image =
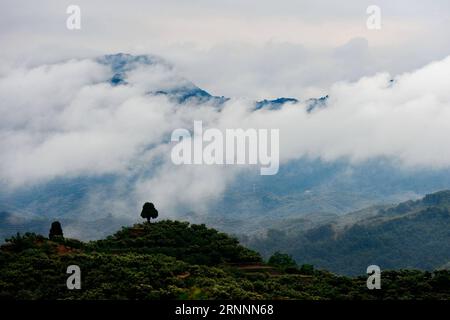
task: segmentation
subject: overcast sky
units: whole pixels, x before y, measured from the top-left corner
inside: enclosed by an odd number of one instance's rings
[[[94,204],[105,203],[113,207],[103,212],[122,212],[131,203],[138,204],[151,198],[164,210],[203,208],[209,200],[220,197],[239,172],[233,168],[214,167],[174,166],[170,159],[170,146],[167,142],[174,128],[191,128],[193,120],[203,120],[206,125],[216,128],[280,128],[280,165],[304,157],[332,161],[344,158],[353,163],[379,157],[389,158],[406,167],[450,168],[450,149],[447,145],[450,134],[450,1],[444,1],[347,1],[294,1],[122,1],[112,4],[108,1],[0,1],[0,184],[12,189],[47,182],[53,179],[112,174],[122,177],[125,182],[115,196],[105,190],[92,195]],[[142,66],[127,75],[128,86],[110,86],[111,70],[90,58],[116,52],[159,55],[175,66]],[[161,83],[169,79],[179,86],[188,79],[213,94],[231,97],[221,112],[209,105],[178,105],[164,97],[147,95],[160,89]],[[327,108],[308,114],[304,105],[287,105],[278,111],[253,110],[253,99],[287,96],[304,99],[330,94]],[[81,6],[81,30],[68,30],[66,9],[71,3]],[[372,3],[381,8],[381,30],[368,30],[366,9]],[[137,178],[131,187],[126,183],[129,177]]]
[[[376,1],[354,0],[346,1],[256,0],[244,1],[240,0],[218,1],[211,0],[121,1],[41,1],[1,0],[0,15],[0,74],[15,64],[39,64],[43,62],[53,62],[73,57],[77,58],[119,52],[158,54],[173,63],[185,77],[214,94],[235,97],[259,98],[285,96],[304,98],[326,94],[331,84],[343,80],[356,80],[363,76],[385,71],[396,74],[418,68],[429,62],[446,57],[450,51],[450,2],[443,0],[419,1]],[[66,30],[66,9],[71,3],[81,7],[81,30]],[[367,7],[374,4],[381,8],[382,30],[367,30]]]

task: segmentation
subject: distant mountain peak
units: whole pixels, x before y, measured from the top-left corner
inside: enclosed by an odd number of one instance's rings
[[[126,84],[126,73],[136,68],[141,65],[163,64],[169,67],[162,59],[155,57],[147,55],[134,55],[122,53],[118,53],[116,54],[110,54],[102,56],[96,59],[97,62],[104,65],[110,66],[113,73],[113,76],[110,81],[111,84],[114,85]]]
[[[113,74],[109,82],[112,86],[124,85],[128,85],[127,74],[141,66],[148,66],[155,65],[162,66],[166,73],[174,73],[171,77],[176,80],[169,87],[161,88],[149,88],[148,94],[153,95],[166,95],[170,99],[180,104],[188,102],[202,103],[211,102],[217,105],[223,104],[229,99],[222,96],[214,96],[197,86],[191,82],[176,74],[172,66],[163,59],[156,56],[148,55],[135,55],[124,53],[119,53],[115,54],[110,54],[102,56],[95,60],[99,63],[110,67]]]
[[[282,108],[286,104],[296,104],[302,101],[295,98],[285,97],[281,97],[274,99],[270,100],[264,99],[255,103],[255,110],[265,109],[272,110],[278,110]],[[304,101],[306,105],[306,109],[308,113],[321,108],[326,107],[326,104],[329,97],[328,95],[318,98],[311,98]]]
[[[163,59],[159,57],[151,55],[136,55],[125,53],[118,53],[114,54],[107,54],[96,59],[97,62],[110,67],[113,74],[109,82],[112,86],[127,85],[127,73],[134,70],[140,66],[145,65],[156,65],[163,66],[169,72],[174,72],[173,67]],[[166,95],[172,100],[180,104],[188,102],[203,103],[212,103],[219,107],[230,99],[223,96],[215,96],[197,86],[193,83],[179,76],[181,85],[170,88],[160,89],[149,88],[148,94],[157,95]],[[286,104],[296,104],[300,102],[297,98],[287,97],[281,97],[274,99],[266,99],[255,102],[255,110],[265,109],[272,110],[279,110]],[[311,112],[315,110],[326,106],[328,95],[318,98],[312,98],[304,101],[306,105],[307,112]]]

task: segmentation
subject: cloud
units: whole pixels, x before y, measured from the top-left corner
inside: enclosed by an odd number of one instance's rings
[[[161,64],[140,66],[126,74],[127,85],[111,85],[109,81],[113,74],[107,66],[90,59],[75,60],[27,69],[15,67],[0,80],[0,180],[4,188],[11,189],[45,183],[54,179],[112,175],[118,178],[115,186],[104,191],[96,189],[91,196],[91,202],[108,204],[108,212],[115,212],[149,199],[159,204],[160,208],[169,212],[202,210],[222,196],[227,187],[246,167],[176,166],[170,162],[170,133],[176,128],[192,128],[193,120],[202,120],[205,127],[225,128],[280,128],[280,154],[282,163],[306,157],[332,161],[344,158],[356,163],[378,157],[386,157],[407,167],[450,168],[450,149],[447,144],[450,133],[450,57],[431,63],[417,70],[394,77],[386,73],[362,78],[354,82],[337,82],[330,87],[327,107],[308,113],[304,104],[287,104],[278,110],[253,110],[253,101],[240,98],[230,100],[220,109],[208,103],[198,104],[190,102],[180,104],[166,96],[152,93],[192,85],[172,68]]]
[[[380,0],[376,3],[382,10],[382,30],[372,31],[366,28],[366,9],[373,1],[350,0],[344,3],[327,0],[314,1],[286,0],[281,3],[267,0],[231,1],[203,0],[193,3],[179,0],[161,1],[136,0],[124,2],[78,0],[82,15],[82,30],[70,31],[66,28],[66,10],[68,3],[52,0],[45,0],[34,3],[22,0],[3,0],[0,15],[0,40],[2,47],[0,54],[0,76],[16,65],[33,66],[65,60],[69,58],[92,57],[112,52],[153,53],[169,59],[178,67],[183,75],[209,92],[222,95],[255,99],[282,96],[310,97],[327,92],[332,84],[340,80],[355,81],[360,77],[386,71],[394,75],[418,68],[428,62],[446,57],[450,50],[450,38],[442,31],[450,28],[448,0],[437,0],[430,2],[401,0],[397,1]]]

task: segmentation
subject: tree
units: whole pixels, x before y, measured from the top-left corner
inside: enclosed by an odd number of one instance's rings
[[[63,237],[63,233],[61,225],[59,221],[54,221],[51,225],[51,227],[49,233],[49,239],[54,239],[57,237]]]
[[[149,223],[150,223],[150,219],[156,219],[158,216],[158,212],[153,203],[146,202],[143,206],[142,212],[141,213],[141,217],[148,220],[146,221]]]
[[[269,258],[268,263],[270,265],[282,268],[293,268],[297,267],[297,263],[296,262],[292,257],[292,256],[287,254],[281,253],[277,251]]]

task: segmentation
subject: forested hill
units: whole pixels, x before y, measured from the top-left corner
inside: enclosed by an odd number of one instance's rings
[[[265,263],[258,253],[240,245],[236,239],[202,225],[194,225],[184,222],[166,220],[155,223],[144,223],[125,228],[103,240],[84,242],[52,235],[51,240],[43,236],[31,233],[10,238],[0,249],[0,298],[27,299],[198,299],[414,299],[450,299],[450,271],[425,272],[412,270],[394,271],[382,271],[382,290],[368,290],[366,284],[367,275],[353,278],[335,275],[327,271],[314,269],[311,265],[298,265],[288,255],[277,253]],[[81,290],[67,290],[67,268],[71,264],[81,268]]]
[[[270,230],[265,236],[249,240],[246,244],[267,256],[278,250],[282,250],[292,255],[298,261],[306,262],[341,274],[356,275],[364,271],[367,266],[373,264],[379,265],[383,269],[395,269],[414,268],[424,270],[433,270],[447,265],[450,261],[450,191],[442,191],[427,195],[423,199],[407,201],[393,206],[379,206],[344,215],[335,220],[310,229],[292,228],[288,231],[282,230]]]

